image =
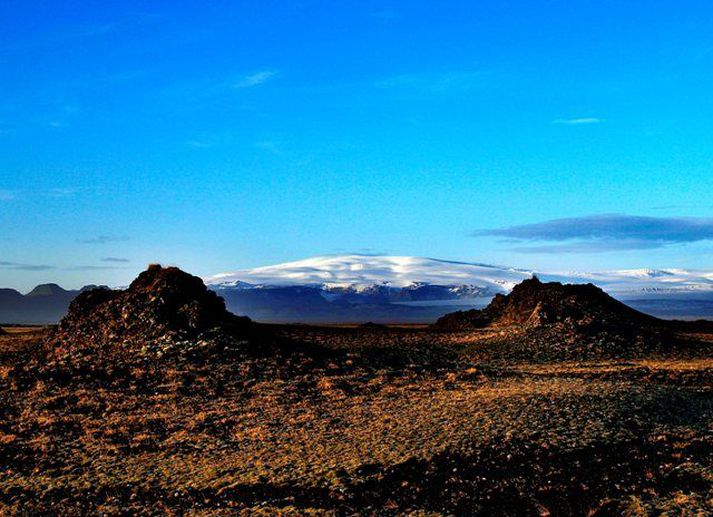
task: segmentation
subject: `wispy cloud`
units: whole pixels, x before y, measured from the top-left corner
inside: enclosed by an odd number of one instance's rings
[[[198,149],[211,147],[212,144],[208,142],[201,140],[197,140],[193,139],[195,140],[188,140],[186,143],[187,146],[193,148]]]
[[[79,265],[77,266],[69,267],[64,269],[71,271],[99,271],[116,270],[131,269],[131,266],[109,265]]]
[[[235,88],[248,88],[257,86],[262,84],[274,78],[279,73],[275,70],[267,69],[265,70],[261,70],[245,76],[235,83]]]
[[[81,189],[77,187],[59,187],[57,188],[51,188],[47,190],[46,195],[49,197],[60,198],[64,198],[73,196],[79,193]]]
[[[112,23],[106,23],[104,24],[93,24],[70,26],[63,27],[61,31],[42,34],[31,38],[15,40],[4,45],[2,49],[8,51],[24,51],[38,48],[51,47],[55,47],[61,44],[84,39],[107,35],[116,31],[119,25]]]
[[[514,247],[514,251],[530,253],[588,253],[620,250],[651,249],[674,245],[713,240],[713,218],[673,217],[656,217],[634,216],[622,214],[601,214],[581,217],[557,219],[539,223],[476,231],[473,236],[491,236],[507,238],[511,243],[544,242],[555,242],[559,244],[541,244]]]
[[[553,124],[573,125],[577,125],[596,124],[604,122],[604,119],[593,117],[579,117],[581,118],[558,119],[553,120]]]
[[[0,189],[0,202],[5,201],[10,201],[18,199],[22,196],[22,198],[44,197],[57,198],[67,198],[89,190],[89,188],[79,187],[57,187],[44,190],[23,191],[3,189]]]
[[[157,96],[175,100],[175,101],[189,99],[194,107],[209,103],[219,98],[235,96],[238,92],[242,92],[260,86],[273,79],[278,75],[278,70],[266,69],[246,75],[235,74],[223,75],[219,77],[205,77],[183,82],[172,82],[154,92]],[[190,146],[192,142],[198,142],[200,148],[201,138],[192,138],[185,143]]]
[[[120,242],[129,240],[130,239],[126,236],[101,235],[89,238],[82,239],[78,239],[77,242],[83,244],[104,244],[114,242]]]
[[[114,257],[105,257],[100,259],[102,262],[117,263],[128,263],[131,261],[130,260],[126,258]]]
[[[364,247],[356,249],[348,248],[334,248],[332,255],[336,256],[345,255],[351,255],[372,256],[376,257],[380,256],[389,255],[390,254],[389,250],[369,247]]]
[[[55,269],[54,266],[39,264],[31,264],[21,263],[6,261],[0,261],[0,269],[24,271],[45,271]]]

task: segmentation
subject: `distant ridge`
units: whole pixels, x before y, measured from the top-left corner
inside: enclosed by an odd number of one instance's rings
[[[0,323],[13,324],[41,324],[56,323],[66,312],[68,305],[80,291],[76,290],[66,290],[55,284],[44,284],[36,287],[26,295],[12,289],[0,289]]]
[[[534,271],[472,262],[442,260],[424,257],[346,254],[320,256],[281,264],[219,274],[204,279],[225,298],[229,309],[249,315],[259,321],[322,323],[328,322],[361,323],[372,321],[379,323],[403,322],[428,323],[459,308],[484,307],[494,295],[508,293],[514,285],[532,276]],[[591,283],[603,289],[615,298],[660,317],[692,319],[713,317],[713,272],[676,269],[634,269],[597,272],[536,272],[542,280],[576,284]]]
[[[533,275],[531,270],[470,262],[406,256],[345,254],[320,256],[286,263],[218,274],[204,278],[205,283],[226,300],[228,310],[237,314],[246,314],[257,321],[288,323],[296,322],[309,323],[432,323],[442,316],[458,309],[483,308],[495,295],[509,293],[513,286]],[[591,283],[603,289],[609,294],[635,308],[660,317],[686,319],[713,318],[713,272],[676,269],[642,269],[597,272],[536,272],[542,280],[569,283]],[[56,284],[42,284],[25,295],[11,289],[0,289],[0,323],[45,324],[58,322],[65,313],[70,302],[79,292],[96,286],[88,286],[80,290],[66,290]]]
[[[49,283],[47,284],[41,284],[37,286],[25,296],[27,297],[36,297],[61,296],[65,295],[69,292],[58,285],[54,283]]]

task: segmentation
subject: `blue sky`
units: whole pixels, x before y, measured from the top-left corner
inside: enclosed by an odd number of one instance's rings
[[[331,253],[354,252],[418,255],[545,269],[601,269],[631,267],[711,268],[713,229],[713,5],[706,1],[566,1],[390,2],[130,2],[2,2],[0,16],[0,285],[26,290],[36,283],[53,280],[71,288],[87,283],[124,284],[151,260],[175,264],[201,275]]]

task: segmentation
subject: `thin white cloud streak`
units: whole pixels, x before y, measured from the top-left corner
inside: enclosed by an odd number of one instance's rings
[[[116,270],[120,270],[133,269],[133,266],[107,265],[80,265],[76,266],[63,268],[68,271],[97,271]]]
[[[50,197],[57,198],[64,198],[73,196],[79,193],[82,189],[75,187],[63,187],[61,188],[52,188],[47,191],[46,195]]]
[[[0,261],[0,269],[8,270],[27,271],[46,271],[51,270],[56,268],[54,266],[38,264],[33,264],[19,263],[7,261]]]
[[[263,70],[250,74],[244,77],[237,82],[233,85],[237,88],[248,88],[257,86],[263,84],[268,81],[274,78],[278,73],[276,70]]]
[[[157,90],[153,93],[159,97],[183,101],[189,98],[194,107],[203,103],[212,101],[217,98],[235,95],[239,91],[244,92],[252,88],[256,88],[273,79],[279,74],[277,70],[266,69],[247,75],[233,74],[226,78],[207,78],[186,82],[173,82]],[[186,142],[189,146],[191,141],[199,141],[195,139]]]
[[[187,146],[198,149],[201,148],[206,148],[211,147],[211,144],[207,142],[198,140],[190,140],[186,142]]]
[[[560,119],[556,119],[552,122],[555,124],[568,125],[579,125],[596,124],[604,122],[604,119],[593,117],[580,117],[582,118]]]
[[[92,190],[85,187],[56,187],[45,190],[27,191],[16,190],[0,189],[0,202],[5,201],[24,200],[38,197],[59,198],[68,198]]]
[[[0,48],[6,51],[24,51],[49,47],[55,47],[61,44],[95,37],[108,35],[116,31],[119,26],[113,23],[107,23],[105,24],[94,24],[69,27],[60,32],[42,34],[23,40],[16,40],[9,43]]]
[[[102,235],[97,235],[99,236],[83,239],[78,239],[76,243],[85,244],[105,244],[115,242],[121,242],[128,241],[130,237],[126,236]]]

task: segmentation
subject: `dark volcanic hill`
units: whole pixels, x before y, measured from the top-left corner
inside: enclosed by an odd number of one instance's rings
[[[440,318],[432,328],[444,330],[465,330],[478,328],[499,329],[495,343],[503,358],[535,360],[574,360],[621,357],[638,357],[653,353],[667,353],[674,346],[678,346],[672,334],[673,324],[641,313],[614,299],[594,285],[544,283],[533,277],[518,284],[510,294],[497,296],[485,309],[455,312]]]
[[[613,330],[661,326],[663,321],[639,312],[616,300],[592,284],[563,284],[556,282],[542,283],[537,277],[520,282],[509,295],[497,295],[485,309],[454,312],[441,318],[433,326],[442,329],[460,329],[522,325],[530,327],[538,327],[559,323],[582,331]]]
[[[15,365],[12,375],[18,385],[30,385],[38,379],[63,385],[111,386],[118,389],[155,390],[171,393],[188,391],[213,396],[226,390],[242,391],[245,385],[262,378],[273,379],[328,366],[333,369],[335,360],[345,363],[346,354],[311,343],[299,343],[277,336],[272,329],[227,311],[224,300],[206,287],[202,280],[177,268],[152,265],[133,281],[126,290],[92,289],[79,294],[71,303],[67,314],[40,346],[33,348],[24,361]]]
[[[104,288],[92,289],[79,294],[71,303],[67,314],[45,344],[58,355],[86,354],[93,351],[100,355],[110,353],[115,356],[162,355],[171,352],[183,352],[182,348],[200,346],[219,341],[247,338],[253,326],[249,318],[237,316],[227,311],[223,299],[205,287],[201,279],[186,273],[177,268],[153,265],[139,275],[125,291],[115,291]]]
[[[69,292],[58,285],[53,283],[46,284],[41,284],[37,286],[31,291],[25,297],[41,297],[60,296],[64,295]]]
[[[55,284],[43,284],[36,287],[25,296],[13,289],[0,289],[0,322],[4,323],[25,324],[44,324],[57,322],[65,313],[70,302],[80,291],[63,289]]]
[[[67,290],[56,284],[39,284],[25,295],[13,289],[0,288],[0,323],[27,325],[35,325],[56,324],[66,313],[69,305],[74,298],[82,292],[96,288],[96,285],[88,285],[78,290]]]

